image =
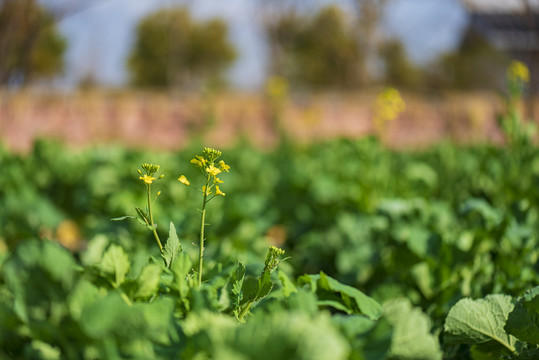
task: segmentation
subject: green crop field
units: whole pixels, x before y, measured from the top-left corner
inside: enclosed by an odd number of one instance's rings
[[[336,139],[299,146],[282,131],[279,146],[263,151],[244,140],[221,151],[194,144],[178,152],[155,152],[107,146],[76,150],[51,140],[37,140],[29,153],[22,155],[1,148],[0,157],[0,359],[332,359],[474,359],[539,359],[539,150],[535,144],[535,124],[522,120],[515,105],[521,90],[515,87],[499,123],[506,140],[502,146],[485,143],[466,146],[445,142],[420,151],[390,151],[375,136],[358,139]],[[378,130],[404,105],[397,91],[391,90],[381,97],[389,101],[377,120]]]
[[[207,179],[191,161],[202,149],[197,145],[176,153],[155,153],[112,147],[72,151],[53,141],[38,141],[27,156],[1,151],[0,194],[0,236],[2,243],[0,282],[0,353],[3,358],[70,359],[162,358],[171,359],[394,359],[533,358],[538,356],[537,291],[539,172],[539,151],[532,145],[458,147],[447,143],[418,152],[394,152],[382,147],[374,137],[357,140],[334,140],[297,148],[286,141],[272,151],[261,151],[245,143],[223,150],[222,158],[231,169],[220,173],[220,191],[227,194],[209,201],[206,211],[205,248],[202,283],[197,282],[202,192],[196,191]],[[110,219],[147,212],[147,185],[136,171],[147,161],[160,165],[151,187],[154,228],[164,245],[162,254],[143,217],[114,222]],[[177,180],[181,174],[191,181],[188,187]]]

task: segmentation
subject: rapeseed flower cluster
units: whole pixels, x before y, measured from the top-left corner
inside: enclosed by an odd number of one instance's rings
[[[398,90],[394,88],[390,87],[379,93],[376,99],[376,104],[374,118],[374,124],[375,128],[378,132],[382,131],[387,123],[397,118],[406,108],[406,104],[402,98]]]
[[[223,160],[217,161],[221,154],[221,152],[212,148],[204,148],[202,155],[196,155],[190,162],[200,169],[206,179],[206,185],[201,188],[201,192],[206,196],[212,194],[214,190],[214,196],[225,196],[226,194],[220,189],[218,184],[222,184],[224,182],[217,176],[224,172],[229,172],[230,166],[226,164]],[[181,175],[177,180],[185,185],[189,186],[190,182],[185,175]],[[211,180],[213,184],[209,184]]]
[[[514,60],[510,64],[507,70],[507,76],[510,82],[515,82],[528,83],[530,80],[530,75],[528,67],[522,62]]]
[[[142,167],[145,172],[145,175],[140,169],[136,171],[138,171],[139,175],[139,179],[143,181],[146,185],[151,185],[154,180],[160,179],[164,177],[164,175],[161,175],[157,178],[153,176],[160,168],[160,167],[161,166],[152,164],[145,163],[141,165],[143,166]]]

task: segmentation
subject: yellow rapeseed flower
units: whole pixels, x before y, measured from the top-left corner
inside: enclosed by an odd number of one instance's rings
[[[219,167],[220,166],[222,171],[224,171],[229,172],[230,166],[226,164],[225,163],[222,159],[219,163]]]
[[[202,192],[207,195],[211,194],[211,187],[209,187],[203,186],[202,188]]]
[[[178,182],[179,181],[184,184],[188,186],[190,185],[190,184],[189,180],[184,176],[186,175],[182,175],[178,178]]]
[[[216,177],[214,177],[213,182],[214,184],[218,184],[223,183],[223,181]]]
[[[153,180],[157,179],[156,178],[151,176],[149,176],[146,174],[144,175],[139,177],[139,179],[143,181],[145,183],[149,185],[152,184]]]
[[[227,195],[218,188],[220,187],[216,185],[215,188],[215,195],[220,195],[224,196]]]
[[[528,67],[522,62],[518,61],[512,61],[507,71],[509,79],[512,81],[521,81],[527,83],[528,83],[530,79],[530,75]]]
[[[222,172],[221,171],[220,169],[212,165],[210,165],[207,169],[206,167],[206,172],[211,175],[214,176],[215,176]]]

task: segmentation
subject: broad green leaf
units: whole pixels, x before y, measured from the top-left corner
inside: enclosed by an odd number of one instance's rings
[[[243,298],[243,294],[242,290],[243,282],[245,277],[246,269],[242,263],[238,263],[236,270],[231,276],[231,288],[230,292],[231,292],[230,296],[234,305],[236,311],[238,311]]]
[[[429,300],[433,295],[433,279],[432,272],[427,262],[422,262],[412,266],[411,273],[419,289],[424,296]]]
[[[462,205],[460,211],[465,215],[469,214],[474,213],[478,214],[483,220],[485,224],[489,229],[499,224],[502,220],[502,216],[499,210],[491,206],[486,200],[479,198],[472,198],[465,201]]]
[[[102,260],[104,251],[109,243],[109,241],[106,236],[102,235],[98,235],[92,239],[88,244],[87,248],[81,255],[81,260],[84,265],[97,265]]]
[[[104,255],[102,261],[99,265],[99,269],[104,273],[112,277],[112,285],[115,287],[119,287],[125,280],[126,275],[130,269],[130,263],[128,257],[123,248],[113,243],[107,250]]]
[[[244,294],[242,303],[246,303],[250,301],[254,301],[256,300],[259,288],[259,283],[257,278],[249,277],[248,277],[244,279],[242,290],[243,294]]]
[[[72,315],[75,319],[79,319],[84,308],[92,304],[105,295],[102,291],[101,293],[98,288],[93,284],[87,280],[81,279],[78,283],[73,291],[70,295],[68,300],[68,304],[70,311]]]
[[[273,282],[271,281],[271,277],[269,271],[263,274],[259,279],[258,290],[257,296],[255,300],[257,301],[260,300],[266,296],[270,293],[273,287]]]
[[[161,271],[161,267],[156,264],[147,264],[142,270],[140,275],[137,280],[137,289],[134,296],[137,298],[147,298],[155,294],[158,288],[160,279]]]
[[[322,290],[334,293],[339,296],[343,304],[349,309],[351,313],[357,313],[362,314],[373,320],[380,318],[383,312],[382,308],[378,302],[357,289],[347,285],[343,284],[321,272],[320,275],[304,275],[298,279],[298,285],[311,284],[316,283],[316,285],[312,291],[320,295]],[[327,296],[325,297],[324,301],[328,301]]]
[[[171,325],[173,306],[173,302],[168,299],[159,299],[151,303],[137,303],[129,305],[123,301],[120,294],[114,291],[109,293],[106,297],[85,308],[82,313],[80,323],[82,328],[87,335],[96,340],[113,339],[120,339],[123,344],[126,345],[133,341],[140,340],[147,341],[150,339],[165,344],[169,341],[169,330]]]
[[[538,345],[539,343],[539,314],[537,310],[539,299],[539,287],[535,287],[527,292],[517,301],[513,310],[509,315],[505,328],[507,332],[522,341]]]
[[[512,354],[510,351],[498,342],[493,340],[485,343],[477,344],[471,346],[470,351],[473,360],[492,360],[509,359]]]
[[[169,235],[168,239],[165,245],[162,255],[165,261],[166,267],[170,268],[172,263],[176,258],[177,256],[182,250],[181,244],[176,232],[173,222],[170,222]]]
[[[189,273],[192,267],[192,263],[189,257],[186,253],[182,252],[183,253],[179,253],[175,261],[171,265],[171,269],[174,274],[174,281],[173,286],[179,293],[182,299],[185,299],[189,291],[190,285],[189,277]]]
[[[507,295],[496,294],[494,295],[489,295],[482,299],[473,300],[468,298],[463,299],[456,303],[450,310],[447,316],[444,327],[445,333],[445,341],[449,344],[479,344],[494,340],[501,344],[514,353],[516,340],[513,336],[506,333],[504,326],[513,307],[512,298]]]
[[[388,302],[384,304],[384,316],[393,327],[393,336],[391,340],[390,355],[398,359],[423,360],[435,360],[442,359],[442,352],[436,336],[431,333],[431,325],[429,317],[418,308],[413,308],[409,300],[404,298],[400,298]]]
[[[296,293],[297,289],[290,279],[288,277],[283,271],[279,270],[278,273],[278,277],[281,282],[282,286],[282,292],[285,298],[290,296],[292,293]]]
[[[57,347],[55,347],[45,342],[38,340],[33,340],[31,343],[31,349],[32,355],[31,353],[32,358],[36,358],[42,360],[58,360],[62,359],[61,350]],[[27,354],[26,356],[31,355]]]

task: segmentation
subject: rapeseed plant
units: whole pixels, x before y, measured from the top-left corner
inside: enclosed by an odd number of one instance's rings
[[[201,221],[199,247],[198,285],[202,284],[203,260],[205,237],[204,238],[205,228],[206,207],[207,203],[217,196],[224,196],[226,195],[217,184],[221,184],[224,182],[217,176],[224,172],[229,172],[230,166],[226,164],[223,160],[217,161],[222,154],[221,152],[216,149],[205,147],[202,155],[196,155],[190,162],[200,169],[204,179],[204,184],[199,190],[203,195],[201,211]],[[183,174],[177,179],[186,186],[190,186],[190,182]]]

